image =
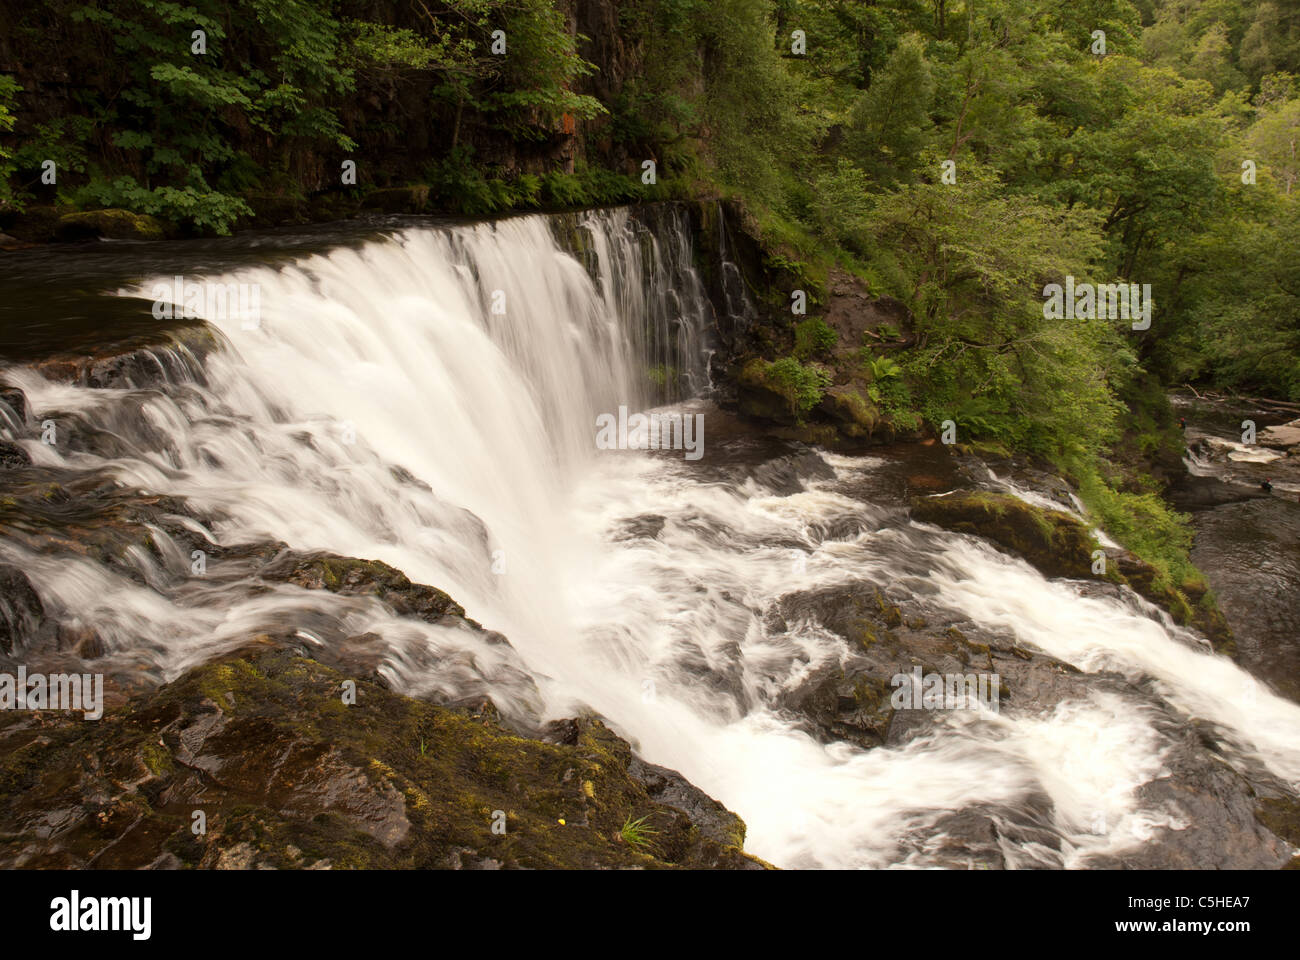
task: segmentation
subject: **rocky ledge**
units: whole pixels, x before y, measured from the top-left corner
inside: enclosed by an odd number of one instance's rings
[[[0,860],[3,867],[202,868],[761,868],[764,864],[742,852],[745,825],[674,772],[639,761],[628,744],[593,717],[553,723],[545,738],[522,737],[505,728],[486,701],[478,710],[454,710],[393,693],[376,681],[349,678],[286,644],[265,643],[200,667],[94,722],[63,712],[0,714]]]
[[[1210,597],[1207,583],[1193,576],[1176,585],[1166,582],[1155,568],[1122,548],[1108,550],[1102,574],[1093,573],[1095,551],[1102,549],[1090,528],[1070,514],[1034,506],[1013,495],[980,490],[969,490],[938,496],[914,498],[911,505],[912,518],[956,532],[972,534],[992,541],[1004,550],[1020,556],[1046,576],[1085,579],[1096,578],[1127,585],[1148,600],[1169,612],[1176,622],[1201,631],[1219,652],[1232,653],[1232,638],[1228,624]]]

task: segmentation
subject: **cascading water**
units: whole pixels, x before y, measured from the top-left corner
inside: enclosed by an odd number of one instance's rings
[[[1300,788],[1300,706],[1274,695],[1133,594],[1096,594],[1069,582],[1053,582],[980,542],[912,523],[898,503],[875,503],[854,492],[883,466],[877,458],[816,455],[823,468],[791,488],[755,478],[755,442],[704,397],[709,307],[693,268],[684,217],[648,232],[623,210],[587,215],[574,259],[542,216],[464,227],[410,229],[360,246],[211,279],[259,285],[260,325],[211,316],[224,342],[197,367],[176,362],[162,387],[103,390],[50,382],[29,368],[5,368],[37,414],[112,438],[94,450],[21,441],[36,463],[102,472],[127,488],[181,499],[215,522],[199,534],[222,547],[269,541],[388,562],[415,581],[441,586],[508,646],[468,630],[401,619],[374,602],[291,588],[253,589],[237,567],[222,579],[187,577],[188,557],[156,530],[162,560],[137,551],[125,569],[0,539],[0,559],[24,566],[53,614],[97,627],[111,659],[165,679],[256,634],[287,627],[322,645],[373,632],[387,644],[383,671],[398,690],[449,699],[485,693],[521,724],[592,708],[632,741],[647,760],[674,768],[747,820],[749,850],[781,866],[955,865],[966,861],[946,845],[955,811],[982,811],[1008,866],[1081,866],[1188,827],[1192,814],[1150,786],[1168,775],[1180,720],[1212,724],[1231,764]],[[1003,710],[952,711],[915,736],[872,748],[819,741],[789,704],[790,693],[856,655],[806,600],[824,591],[852,594],[875,584],[941,622],[964,624],[1070,663],[1083,673],[1055,700],[1021,688]],[[593,437],[598,414],[647,409],[666,380],[690,397],[678,409],[705,415],[705,458],[694,464],[677,451],[597,450]],[[121,294],[152,299],[154,277]]]

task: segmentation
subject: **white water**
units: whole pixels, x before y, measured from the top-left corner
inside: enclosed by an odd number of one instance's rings
[[[220,279],[261,284],[262,327],[213,318],[231,346],[205,361],[207,385],[183,384],[161,391],[94,390],[50,384],[29,371],[7,370],[38,412],[58,411],[117,433],[134,449],[106,460],[25,441],[34,460],[106,468],[125,486],[186,498],[196,510],[225,518],[206,534],[223,544],[268,540],[389,562],[417,581],[442,587],[514,648],[486,644],[469,632],[397,619],[377,604],[284,587],[236,600],[199,580],[166,595],[89,561],[34,556],[15,543],[0,543],[0,558],[23,562],[50,608],[95,624],[115,654],[170,675],[256,633],[287,624],[326,644],[366,632],[381,634],[391,651],[385,671],[400,690],[448,697],[488,690],[507,716],[565,716],[584,706],[600,712],[651,761],[674,768],[747,820],[748,850],[782,866],[871,866],[940,864],[936,818],[980,803],[1006,811],[1045,794],[1063,850],[1003,843],[1009,864],[1074,865],[1186,825],[1177,809],[1143,808],[1135,791],[1164,772],[1165,742],[1148,696],[1101,691],[1050,708],[952,714],[939,728],[896,748],[818,744],[774,704],[819,666],[844,661],[844,641],[811,621],[777,630],[765,615],[780,597],[804,589],[873,580],[925,598],[1080,667],[1149,682],[1176,710],[1220,724],[1246,760],[1300,785],[1300,708],[1254,685],[1235,665],[1197,649],[1181,631],[1132,602],[1087,597],[973,541],[922,529],[822,482],[787,497],[708,473],[711,407],[705,402],[705,457],[698,468],[678,455],[595,450],[594,415],[647,406],[646,367],[676,364],[702,383],[703,303],[696,278],[682,271],[683,224],[649,254],[622,211],[592,216],[588,229],[597,282],[556,244],[543,217],[446,230],[420,230],[276,269],[256,268]],[[657,539],[615,540],[621,522],[645,514],[665,518]],[[869,458],[828,457],[841,479],[879,466]],[[819,531],[846,520],[862,532],[830,541]],[[155,586],[164,579],[154,560],[139,555],[136,565]],[[490,312],[495,290],[505,291],[505,314]],[[806,554],[803,570],[792,566],[792,543]],[[168,566],[183,570],[188,561],[177,549]],[[149,282],[125,295],[149,296]]]

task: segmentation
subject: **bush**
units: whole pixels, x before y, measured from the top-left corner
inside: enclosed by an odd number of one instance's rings
[[[824,371],[816,367],[800,363],[795,357],[785,357],[771,363],[766,370],[766,379],[771,386],[786,395],[791,402],[793,411],[801,417],[807,414],[823,397],[831,382],[830,376]]]
[[[242,199],[213,190],[201,190],[191,186],[179,188],[167,186],[147,189],[127,175],[108,182],[97,178],[74,193],[73,200],[79,206],[95,206],[107,208],[120,208],[189,226],[199,231],[210,231],[222,235],[228,234],[235,221],[242,216],[253,216],[253,211]]]
[[[825,356],[833,349],[838,340],[838,334],[833,330],[820,318],[810,317],[796,324],[795,336],[794,356],[802,361],[815,356]]]

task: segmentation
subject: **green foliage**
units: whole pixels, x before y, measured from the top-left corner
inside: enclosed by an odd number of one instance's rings
[[[646,194],[639,180],[605,169],[578,164],[575,168],[575,173],[552,172],[543,175],[540,179],[541,194],[544,204],[561,207],[584,207],[618,203],[641,198]]]
[[[53,0],[18,13],[14,32],[26,38],[49,37],[77,51],[76,60],[100,65],[52,115],[36,117],[21,131],[20,145],[0,153],[3,198],[30,184],[47,158],[58,163],[60,200],[81,203],[113,202],[137,212],[173,217],[199,231],[226,231],[237,216],[249,215],[237,194],[251,190],[299,195],[319,187],[358,144],[343,122],[345,108],[355,117],[401,84],[416,83],[428,92],[426,109],[455,105],[447,149],[437,151],[436,180],[456,210],[483,214],[543,202],[540,178],[504,177],[468,165],[460,142],[462,117],[468,114],[520,141],[547,139],[564,117],[579,120],[604,114],[603,104],[572,89],[593,67],[576,54],[582,37],[570,33],[564,12],[550,0],[457,0],[390,11],[346,0],[194,0],[186,6],[167,0]],[[587,173],[579,187],[582,196],[627,199],[630,191],[602,175]],[[0,86],[0,137],[5,134],[13,89]],[[489,48],[493,30],[507,31],[508,56],[493,56]],[[383,174],[384,160],[359,164],[362,179]],[[205,50],[196,49],[195,30],[203,30]],[[419,97],[402,105],[420,110]]]
[[[633,820],[629,814],[620,830],[620,836],[623,842],[631,847],[639,849],[652,849],[654,845],[654,837],[658,835],[660,831],[647,824],[647,817],[643,817]]]
[[[811,206],[811,216],[824,235],[856,254],[864,254],[870,250],[870,219],[872,207],[872,181],[866,173],[846,158],[839,158],[834,169],[820,172],[815,181],[814,200]]]
[[[901,378],[903,374],[903,369],[896,361],[889,357],[883,356],[878,357],[872,356],[864,350],[864,363],[869,371],[872,381],[879,383],[884,381]]]
[[[813,357],[826,356],[835,346],[839,336],[821,318],[809,317],[795,325],[795,344],[793,354],[798,360],[806,360]]]
[[[784,357],[769,364],[766,369],[766,377],[769,384],[789,398],[794,412],[801,417],[806,415],[823,397],[831,382],[829,374],[817,367],[804,364],[794,357]]]
[[[878,257],[895,261],[897,275],[911,279],[911,288],[894,291],[911,306],[921,345],[908,356],[909,378],[924,385],[929,410],[952,411],[974,399],[983,399],[983,422],[1003,421],[993,432],[1042,453],[1079,447],[1096,450],[1112,437],[1118,407],[1107,387],[1107,375],[1118,371],[1127,354],[1107,321],[1048,320],[1043,316],[1042,279],[1063,273],[1086,275],[1099,252],[1096,216],[1085,210],[1065,210],[1006,192],[994,173],[968,162],[965,174],[956,185],[922,183],[900,187],[882,196],[872,217]]]
[[[924,53],[924,42],[919,35],[909,35],[894,51],[885,67],[855,103],[849,115],[850,130],[847,147],[856,160],[879,180],[892,180],[911,170],[916,158],[924,150],[931,126],[930,111],[935,92],[935,83]]]
[[[12,110],[14,98],[22,88],[12,77],[0,74],[0,134],[13,130],[15,120]],[[17,167],[13,159],[13,152],[0,144],[0,211],[10,204],[12,199],[12,189],[9,179]]]
[[[1115,540],[1154,567],[1157,572],[1156,587],[1177,589],[1189,578],[1199,576],[1189,557],[1193,534],[1189,517],[1171,509],[1162,498],[1152,492],[1134,493],[1117,490],[1105,482],[1095,467],[1087,466],[1076,470],[1080,498],[1094,518]]]
[[[202,190],[191,186],[145,188],[126,175],[109,182],[97,178],[73,193],[72,198],[77,205],[125,209],[222,235],[228,234],[237,218],[252,216],[252,211],[243,200],[211,190]]]

